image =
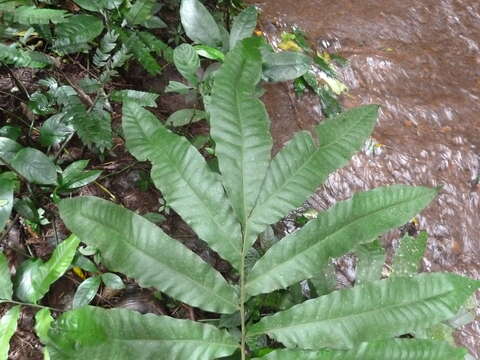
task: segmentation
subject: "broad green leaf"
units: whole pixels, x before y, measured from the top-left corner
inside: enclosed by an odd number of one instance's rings
[[[162,193],[168,205],[174,209],[192,228],[197,234],[204,241],[223,258],[227,260],[239,270],[241,249],[240,229],[221,183],[217,174],[210,170],[205,160],[195,147],[185,138],[177,135],[164,128],[159,128],[150,140],[153,145],[151,161],[153,165],[151,175],[154,184]]]
[[[225,54],[221,51],[215,48],[209,46],[203,45],[195,45],[194,48],[199,56],[201,56],[212,60],[216,60],[223,61],[225,57]]]
[[[305,74],[309,69],[312,63],[312,59],[306,55],[298,52],[286,52],[274,53],[266,53],[263,58],[264,62],[263,75],[270,81],[275,82],[279,82],[293,80]]]
[[[234,49],[238,42],[239,42],[246,38],[250,37],[255,29],[257,22],[257,12],[254,6],[250,6],[242,11],[241,13],[234,18],[231,30],[229,39],[229,43],[230,49]]]
[[[123,106],[122,113],[123,111],[122,125],[126,140],[126,145],[130,153],[140,161],[144,161],[148,159],[151,152],[150,136],[161,127],[161,124],[157,118],[151,113],[132,101],[126,101]]]
[[[51,315],[50,310],[46,309],[42,309],[35,314],[35,332],[43,344],[46,344],[48,341],[48,332],[54,320]]]
[[[19,269],[15,277],[15,294],[17,298],[24,302],[33,303],[37,303],[48,291],[50,286],[62,276],[69,268],[75,254],[80,241],[76,236],[72,235],[57,246],[49,260],[45,263],[38,259],[25,261]]]
[[[236,340],[225,331],[220,330],[210,325],[163,316],[158,316],[151,314],[142,315],[136,312],[123,309],[108,310],[89,306],[65,313],[53,324],[49,334],[50,342],[48,348],[52,360],[76,360],[93,359],[138,360],[161,359],[192,360],[207,360],[227,356],[233,353],[238,347]]]
[[[206,114],[204,111],[193,109],[181,109],[169,116],[165,123],[166,125],[175,127],[179,127],[187,125],[206,119]]]
[[[13,194],[15,186],[15,182],[9,179],[0,178],[0,233],[2,233],[7,222],[10,216],[13,206]]]
[[[67,117],[65,113],[60,113],[52,116],[45,121],[40,129],[40,143],[44,146],[50,146],[58,144],[61,142],[74,132],[73,126],[67,121]]]
[[[420,267],[426,248],[428,239],[428,235],[426,232],[422,232],[417,238],[406,235],[401,239],[400,244],[394,255],[392,263],[392,276],[408,276],[417,273]]]
[[[214,47],[222,43],[223,39],[219,28],[213,17],[202,3],[198,0],[182,0],[180,10],[181,21],[186,34],[190,39],[197,43],[207,45]]]
[[[166,88],[165,89],[165,93],[169,93],[173,92],[178,93],[184,95],[188,94],[193,88],[194,87],[175,81],[170,81]]]
[[[87,279],[82,282],[78,287],[76,291],[73,299],[72,308],[75,309],[89,304],[94,298],[97,293],[99,288],[101,284],[101,279],[98,275]]]
[[[22,6],[15,9],[14,14],[14,21],[24,25],[37,25],[53,23],[56,24],[64,22],[69,14],[64,10],[60,10],[43,8],[39,8],[32,6]]]
[[[210,104],[208,109],[210,113],[211,136],[216,145],[216,152],[224,184],[236,214],[243,226],[255,203],[269,164],[272,145],[272,140],[269,129],[270,123],[264,104],[257,98],[256,88],[261,76],[261,57],[258,49],[261,39],[250,38],[245,40],[226,56],[224,63],[215,75],[213,90]]]
[[[10,346],[9,343],[11,338],[15,332],[17,328],[17,322],[20,315],[21,306],[15,306],[6,312],[0,319],[0,360],[7,360]]]
[[[89,49],[88,43],[101,34],[104,28],[102,20],[92,15],[81,14],[70,17],[67,21],[57,25],[55,29],[56,37],[53,44],[55,50],[63,54],[84,51]]]
[[[153,10],[155,6],[156,0],[136,0],[133,5],[126,14],[125,18],[131,26],[132,25],[142,24],[151,18],[153,14]]]
[[[86,10],[93,11],[97,11],[97,12],[103,9],[110,9],[110,10],[118,8],[122,4],[124,0],[94,0],[96,1],[88,0],[74,0],[75,3],[81,7]]]
[[[455,315],[463,304],[475,291],[480,285],[478,281],[452,274],[434,273],[419,275],[415,277],[399,277],[367,283],[350,289],[340,290],[319,298],[307,301],[290,309],[264,318],[249,329],[249,336],[266,334],[288,347],[300,347],[304,349],[318,349],[325,347],[341,349],[350,348],[363,342],[387,339],[408,333],[420,327],[427,327],[448,319]]]
[[[122,280],[118,275],[111,273],[105,273],[101,275],[101,278],[106,287],[112,289],[120,290],[126,287]]]
[[[173,57],[174,63],[177,69],[180,73],[190,84],[194,85],[198,85],[198,79],[197,72],[200,67],[200,59],[196,51],[191,45],[187,44],[183,44],[174,49]]]
[[[297,350],[277,350],[260,359],[269,360],[463,360],[466,353],[465,349],[453,347],[446,343],[439,341],[397,339],[368,343],[364,343],[350,350],[323,350],[319,351]]]
[[[57,183],[57,174],[55,165],[52,160],[39,150],[32,148],[24,148],[17,153],[11,162],[11,166],[30,182],[32,183],[44,185],[52,185]]]
[[[0,158],[8,162],[11,162],[15,156],[22,148],[22,146],[9,138],[5,137],[0,137]],[[0,166],[4,165],[0,159]]]
[[[13,291],[10,272],[7,259],[4,254],[0,251],[0,300],[12,300]]]
[[[320,213],[316,219],[312,220],[299,230],[289,235],[274,245],[257,263],[248,277],[246,287],[250,295],[266,293],[280,288],[284,288],[297,282],[315,276],[319,270],[332,258],[341,256],[355,249],[356,246],[380,235],[392,228],[403,225],[430,203],[437,193],[437,190],[421,187],[412,187],[401,185],[393,185],[355,194],[350,200],[338,203],[327,211]]]
[[[7,125],[0,128],[0,137],[6,137],[11,139],[15,141],[21,136],[22,132],[21,128],[17,126],[13,126]]]
[[[157,107],[156,100],[159,95],[155,93],[139,91],[135,90],[118,90],[113,92],[111,96],[113,101],[125,102],[130,101],[135,102],[137,105],[149,107]]]
[[[222,276],[187,248],[164,233],[160,228],[138,215],[120,206],[102,199],[93,197],[79,197],[62,200],[59,205],[61,217],[69,229],[79,236],[84,243],[94,246],[101,252],[102,262],[109,270],[122,273],[137,280],[142,287],[154,287],[179,300],[212,312],[229,313],[236,311],[236,291]]]
[[[385,263],[386,257],[385,251],[377,238],[375,241],[360,245],[356,248],[355,253],[357,257],[356,272],[356,283],[357,285],[364,282],[379,280],[381,278],[383,267]]]
[[[80,160],[73,163],[66,167],[62,173],[62,176],[60,188],[69,190],[82,187],[91,183],[97,179],[101,174],[101,170],[84,170],[88,164],[89,160]]]
[[[254,234],[262,232],[266,226],[277,222],[292,210],[302,205],[305,200],[322,184],[330,173],[346,165],[354,153],[360,150],[364,143],[370,135],[376,122],[379,106],[371,105],[352,109],[334,118],[329,119],[321,123],[316,129],[319,145],[314,140],[308,132],[298,132],[276,156],[271,163],[264,183],[259,195],[258,201],[249,221],[252,228],[255,228]]]

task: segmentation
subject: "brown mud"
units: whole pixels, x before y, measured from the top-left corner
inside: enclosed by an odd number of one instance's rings
[[[326,183],[309,201],[311,206],[322,210],[360,190],[396,183],[442,187],[437,200],[418,217],[419,228],[429,231],[429,248],[423,265],[426,271],[452,271],[480,279],[480,226],[478,222],[480,206],[479,164],[480,158],[480,2],[473,0],[413,0],[380,2],[375,0],[352,1],[304,0],[293,3],[287,0],[251,1],[262,9],[262,30],[274,41],[283,30],[297,26],[306,32],[312,42],[319,46],[326,42],[330,44],[327,50],[339,53],[349,59],[350,65],[342,71],[342,78],[351,90],[343,100],[346,107],[375,102],[383,107],[374,135],[375,142],[382,145],[374,153],[363,152],[354,158],[348,167],[331,176]],[[318,105],[311,100],[295,100],[292,89],[286,92],[284,84],[271,86],[265,97],[278,149],[296,129],[313,127],[320,119]],[[480,360],[480,310],[477,309],[477,321],[461,329],[457,337],[458,343],[467,347]],[[390,234],[389,239],[398,239],[398,234]]]

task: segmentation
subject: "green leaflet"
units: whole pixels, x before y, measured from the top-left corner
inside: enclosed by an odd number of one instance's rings
[[[16,43],[9,46],[0,43],[0,61],[1,61],[7,64],[11,64],[17,67],[43,68],[52,63],[52,59],[42,53],[34,51],[20,49],[16,48]]]
[[[351,350],[344,351],[340,350],[307,351],[305,350],[277,350],[260,359],[269,360],[463,360],[466,353],[466,349],[457,348],[453,347],[446,343],[438,341],[418,340],[398,340],[389,340],[370,343],[364,343]]]
[[[261,233],[267,225],[276,223],[290,211],[300,206],[325,180],[330,173],[346,165],[353,154],[360,150],[364,143],[370,135],[377,119],[378,105],[368,105],[350,110],[338,116],[322,122],[316,129],[319,145],[317,145],[308,132],[298,132],[276,156],[270,165],[256,205],[249,220],[250,226],[254,234]]]
[[[217,174],[212,172],[204,159],[195,147],[186,138],[176,135],[161,126],[149,140],[153,143],[151,160],[153,165],[151,175],[153,181],[156,187],[161,191],[167,202],[193,229],[205,242],[222,257],[230,262],[235,268],[239,269],[241,252],[241,233],[239,225],[230,206],[224,190]]]
[[[198,323],[188,320],[175,319],[166,316],[144,315],[132,311],[121,309],[107,310],[88,306],[80,309],[63,314],[52,326],[49,332],[49,339],[48,348],[52,360],[76,360],[93,359],[138,360],[161,359],[192,360],[207,360],[227,356],[233,353],[238,347],[236,340],[227,333],[212,326]]]
[[[175,48],[173,56],[174,63],[177,69],[180,73],[188,82],[194,86],[198,84],[198,79],[197,72],[200,67],[200,59],[195,49],[191,45],[187,44],[183,44]]]
[[[382,187],[369,191],[355,194],[351,200],[340,202],[330,209],[320,214],[301,229],[289,235],[274,245],[255,265],[248,277],[246,287],[249,294],[254,295],[265,293],[294,284],[296,282],[315,276],[322,267],[327,264],[329,259],[341,256],[353,250],[357,245],[376,237],[390,229],[404,224],[431,202],[438,190],[421,187],[412,187],[401,185],[394,185],[387,187]]]
[[[13,194],[15,185],[13,181],[9,179],[3,178],[0,175],[0,233],[2,233],[11,213],[13,205]]]
[[[420,267],[426,248],[428,239],[428,235],[426,232],[422,232],[417,238],[406,235],[401,239],[400,244],[394,255],[392,263],[392,276],[408,276],[417,273]]]
[[[234,18],[230,34],[229,41],[229,45],[230,49],[234,49],[238,42],[239,42],[246,38],[250,37],[255,29],[257,22],[257,11],[254,6],[250,6],[242,11],[241,13]]]
[[[112,93],[111,97],[113,101],[117,101],[126,103],[130,101],[136,103],[137,105],[151,107],[157,107],[156,100],[159,96],[159,95],[155,93],[139,91],[135,90],[117,90]]]
[[[101,279],[98,275],[87,279],[82,282],[78,287],[76,291],[73,299],[72,308],[75,309],[89,304],[94,298],[97,293],[99,288],[101,284]]]
[[[55,28],[56,37],[53,44],[55,50],[63,54],[65,54],[84,51],[89,49],[88,41],[89,42],[93,40],[102,33],[104,27],[102,21],[94,16],[81,14],[83,15],[77,15],[70,17],[67,21],[60,24]]]
[[[130,153],[140,161],[144,161],[148,159],[152,150],[150,139],[151,135],[158,129],[161,127],[159,120],[150,112],[141,107],[141,106],[133,101],[126,101],[123,106],[123,110],[122,125],[126,140],[126,145]]]
[[[200,1],[196,0],[182,0],[180,10],[180,15],[182,24],[185,30],[186,35],[192,40],[197,43],[207,45],[214,47],[222,43],[223,39],[219,27],[210,13]]]
[[[8,261],[4,254],[0,251],[0,300],[11,300],[13,293],[12,285],[10,273],[8,265]]]
[[[32,148],[25,148],[20,150],[11,161],[11,166],[30,182],[43,185],[53,185],[57,183],[57,174],[55,165],[52,160],[39,150]]]
[[[36,303],[48,292],[50,285],[60,278],[69,268],[75,254],[80,241],[76,236],[72,235],[57,246],[48,262],[43,263],[41,259],[29,260],[22,263],[15,277],[15,294],[17,298],[24,302],[32,303]]]
[[[304,349],[316,349],[327,347],[340,349],[352,347],[366,341],[372,341],[390,338],[408,333],[420,327],[427,327],[448,319],[454,316],[462,305],[479,286],[480,282],[452,274],[434,273],[432,274],[422,274],[415,277],[399,277],[367,283],[350,289],[340,290],[319,298],[307,301],[288,310],[264,318],[249,329],[249,335],[266,334],[288,347],[300,347]]]
[[[131,26],[132,25],[142,24],[151,18],[153,14],[153,10],[156,2],[155,0],[136,0],[133,5],[126,14],[125,18]]]
[[[11,162],[15,156],[22,148],[22,146],[9,138],[5,137],[0,137],[0,166],[4,165],[2,161],[3,160],[7,162]]]
[[[257,97],[256,86],[261,76],[261,57],[258,48],[262,40],[251,38],[242,41],[237,47],[226,56],[224,65],[216,72],[211,101],[208,109],[210,113],[211,136],[216,144],[216,152],[224,184],[236,214],[244,227],[247,219],[254,206],[269,164],[272,145],[272,140],[269,128],[270,123],[264,105]]]
[[[43,344],[46,344],[48,340],[48,332],[50,328],[50,327],[54,320],[52,316],[51,315],[50,310],[46,309],[40,309],[35,315],[35,332]]]
[[[53,23],[56,24],[64,22],[69,14],[64,10],[60,10],[43,8],[39,8],[32,6],[20,6],[14,10],[14,21],[24,25],[37,25]]]
[[[312,63],[312,59],[307,55],[297,52],[293,52],[283,51],[285,52],[273,53],[274,52],[265,54],[263,58],[264,62],[263,75],[270,81],[275,82],[279,82],[293,80],[305,74],[309,69]]]
[[[5,360],[7,359],[9,350],[9,343],[11,338],[15,332],[17,328],[17,322],[20,315],[20,310],[21,310],[20,306],[15,306],[6,312],[0,319],[0,359]]]
[[[237,309],[236,290],[228,284],[222,276],[187,248],[180,243],[167,236],[160,228],[138,215],[113,203],[94,197],[79,197],[72,199],[62,200],[59,205],[61,218],[69,229],[79,236],[83,242],[100,250],[103,262],[109,270],[123,273],[137,280],[142,287],[154,287],[179,300],[208,311],[223,313],[231,313]]]

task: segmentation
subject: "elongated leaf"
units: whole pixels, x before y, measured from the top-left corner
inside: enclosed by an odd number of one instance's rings
[[[157,106],[156,101],[159,95],[155,93],[139,91],[135,90],[117,90],[112,93],[112,100],[117,101],[125,102],[130,101],[134,102],[138,105],[142,106],[155,107]]]
[[[48,332],[50,328],[50,327],[54,320],[52,316],[51,315],[50,310],[46,309],[42,309],[36,313],[35,316],[35,332],[43,344],[46,344],[48,340]]]
[[[33,183],[44,185],[49,185],[56,184],[57,178],[56,168],[52,160],[39,150],[32,148],[24,148],[17,153],[11,162],[11,166],[29,181]]]
[[[278,242],[255,265],[247,280],[246,288],[251,295],[269,292],[280,288],[284,288],[297,282],[311,277],[327,263],[329,259],[341,256],[354,249],[357,245],[376,237],[390,229],[404,224],[431,202],[437,193],[435,189],[396,185],[388,187],[382,187],[369,191],[355,194],[352,199],[338,203],[327,211],[319,214],[317,218],[311,221],[301,229]]]
[[[70,266],[80,241],[76,236],[72,235],[57,246],[48,262],[43,263],[41,259],[31,260],[24,262],[15,276],[15,294],[21,301],[31,303],[37,303],[48,291],[50,286],[64,274]]]
[[[170,115],[166,121],[166,125],[177,127],[188,125],[202,120],[206,118],[206,114],[204,111],[193,109],[181,109]]]
[[[13,194],[15,185],[14,182],[9,179],[0,178],[0,234],[3,230],[10,216],[13,206]]]
[[[120,206],[102,199],[93,197],[79,197],[63,200],[59,206],[61,216],[67,227],[79,236],[86,244],[96,247],[100,251],[103,261],[107,268],[113,271],[121,272],[137,280],[141,286],[148,287],[152,286],[179,300],[209,311],[224,313],[230,313],[236,310],[236,290],[228,284],[223,277],[195,254],[178,242],[166,235],[161,229],[140,216]]]
[[[180,10],[180,15],[182,24],[185,30],[186,35],[192,40],[197,43],[215,47],[216,45],[221,44],[223,39],[219,28],[213,17],[201,2],[197,0],[182,0]]]
[[[397,339],[399,340],[389,340],[370,343],[364,343],[351,350],[344,351],[340,350],[307,351],[305,350],[277,350],[261,358],[267,360],[463,360],[466,353],[465,349],[453,347],[446,343],[438,341]]]
[[[108,310],[92,307],[86,307],[63,314],[53,325],[49,332],[50,342],[48,347],[52,360],[74,360],[95,359],[138,360],[161,359],[192,360],[207,360],[227,356],[233,353],[238,347],[236,340],[226,333],[210,325],[197,323],[189,320],[174,319],[166,316],[144,315],[132,311],[121,309]]]
[[[156,2],[155,0],[136,0],[132,7],[129,10],[125,16],[125,18],[131,26],[132,25],[141,24],[151,18],[153,14],[153,10]]]
[[[385,251],[379,241],[375,240],[374,242],[359,245],[355,251],[357,257],[356,272],[356,283],[357,285],[364,282],[379,280],[381,278],[383,267],[385,263],[386,257]]]
[[[274,53],[269,53],[263,56],[265,64],[264,66],[263,75],[270,81],[277,82],[293,80],[305,74],[309,69],[312,63],[312,59],[304,54],[297,52],[286,52]]]
[[[94,298],[97,293],[99,288],[101,284],[101,279],[98,275],[87,279],[82,282],[79,286],[76,291],[73,299],[72,308],[75,309],[89,304]]]
[[[10,272],[8,266],[8,262],[4,254],[0,251],[0,300],[11,300],[12,298],[13,292]]]
[[[399,277],[367,283],[352,289],[341,290],[316,299],[307,301],[288,310],[264,318],[249,330],[249,335],[266,334],[288,347],[300,347],[306,349],[319,349],[323,347],[340,348],[350,348],[363,342],[386,339],[405,334],[420,327],[428,327],[452,317],[480,285],[478,281],[452,274],[435,273],[431,274],[422,274],[415,277]]]
[[[122,128],[126,138],[126,145],[130,153],[140,161],[144,161],[148,159],[152,149],[150,142],[150,138],[161,125],[158,119],[151,113],[132,101],[126,101],[123,106]]]
[[[125,288],[125,285],[122,280],[118,275],[111,273],[105,273],[101,275],[102,282],[106,285],[105,286],[111,289],[114,289],[119,290]]]
[[[419,270],[426,248],[428,239],[428,235],[426,232],[422,232],[419,236],[415,238],[407,235],[402,239],[393,259],[392,264],[392,276],[405,276],[415,274]]]
[[[292,210],[300,206],[325,180],[331,172],[346,165],[354,153],[360,150],[366,140],[370,136],[377,118],[378,106],[370,105],[353,109],[320,124],[316,129],[319,140],[318,147],[308,132],[297,133],[293,139],[276,155],[270,166],[256,206],[249,222],[255,234],[262,232],[266,225],[274,224]]]
[[[89,49],[88,43],[102,33],[104,27],[102,21],[97,17],[90,15],[81,14],[70,17],[67,21],[58,25],[55,30],[57,36],[54,41],[54,47],[57,51],[65,54],[68,53],[84,51]]]
[[[9,347],[9,343],[11,338],[15,332],[17,328],[17,322],[20,315],[20,310],[21,310],[20,306],[16,306],[7,311],[7,312],[0,320],[0,360],[6,360],[8,357]]]
[[[64,10],[60,10],[43,8],[39,8],[32,6],[22,6],[15,9],[14,14],[14,21],[24,25],[34,25],[49,24],[50,22],[55,24],[64,22],[69,14]]]
[[[169,205],[179,213],[182,217],[205,242],[222,257],[227,260],[239,270],[241,251],[240,227],[230,206],[224,190],[217,174],[212,172],[199,152],[186,138],[176,135],[164,128],[160,128],[150,140],[154,144],[152,152],[152,162],[153,166],[151,176],[155,185],[162,193]]]
[[[261,59],[259,50],[260,40],[252,38],[245,40],[225,57],[225,62],[215,75],[212,97],[209,109],[210,113],[211,135],[216,144],[216,151],[220,168],[225,186],[233,207],[241,223],[245,225],[247,218],[254,206],[269,164],[272,145],[272,140],[269,129],[269,120],[263,103],[257,98],[256,87],[261,75]]]
[[[8,162],[11,162],[15,156],[22,148],[22,146],[16,142],[6,137],[0,137],[0,158]],[[0,159],[0,166],[4,165]]]
[[[257,22],[257,12],[254,6],[250,6],[242,11],[241,13],[234,18],[230,34],[229,43],[230,49],[234,49],[234,48],[238,42],[246,38],[250,37],[255,29]]]
[[[195,49],[191,45],[187,44],[183,44],[175,48],[173,56],[174,63],[177,69],[184,78],[189,81],[190,84],[195,85],[198,83],[198,79],[197,72],[200,67],[200,59]]]

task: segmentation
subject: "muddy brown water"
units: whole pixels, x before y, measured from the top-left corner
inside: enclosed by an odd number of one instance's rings
[[[285,0],[251,1],[262,9],[262,27],[268,37],[275,38],[284,29],[295,24],[306,31],[312,41],[320,45],[326,40],[331,44],[330,51],[338,51],[350,60],[350,66],[341,73],[350,90],[344,101],[346,107],[375,102],[383,107],[373,138],[383,146],[380,153],[373,156],[364,152],[355,157],[350,166],[334,174],[309,202],[315,208],[322,210],[360,190],[396,183],[444,187],[437,199],[419,218],[419,227],[429,231],[429,249],[423,265],[426,271],[452,271],[480,279],[480,234],[479,215],[480,187],[478,183],[480,154],[480,2],[476,0],[414,0],[392,1],[364,0],[302,0],[294,2]],[[265,99],[271,118],[277,149],[297,130],[310,127],[320,120],[318,103],[312,99],[297,101],[287,84],[269,85]],[[457,342],[467,347],[476,358],[480,360],[480,320],[459,330]]]

